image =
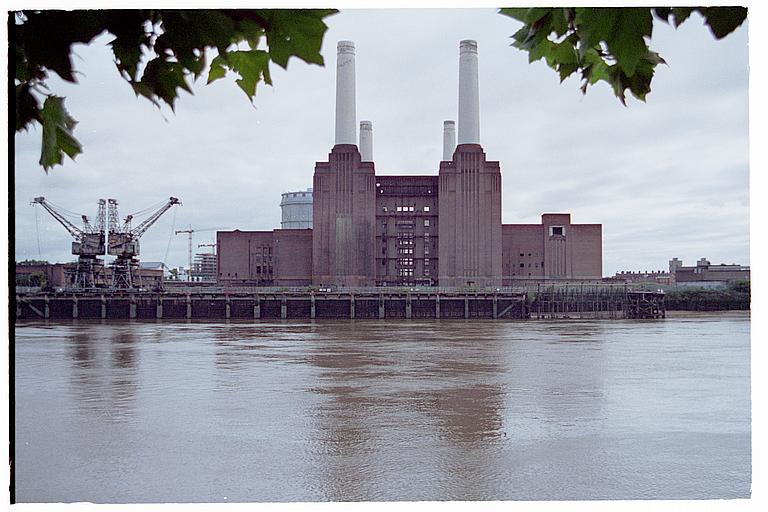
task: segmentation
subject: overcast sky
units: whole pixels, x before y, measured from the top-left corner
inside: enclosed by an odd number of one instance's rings
[[[173,236],[174,229],[236,228],[243,230],[269,230],[280,226],[280,193],[311,187],[314,162],[326,160],[334,140],[335,52],[338,40],[353,40],[356,46],[357,119],[373,121],[375,165],[378,175],[436,174],[442,153],[442,121],[457,117],[458,43],[465,38],[479,41],[481,140],[488,159],[501,161],[503,223],[539,223],[541,213],[569,212],[573,222],[603,224],[603,273],[608,276],[622,270],[663,270],[673,256],[691,265],[702,256],[714,263],[749,263],[749,134],[747,25],[717,42],[697,14],[677,30],[656,21],[651,45],[670,65],[658,67],[646,104],[630,98],[624,108],[604,83],[594,86],[582,97],[575,75],[560,85],[557,75],[542,62],[528,64],[528,55],[509,46],[509,38],[521,24],[490,9],[431,9],[427,10],[345,10],[327,20],[330,28],[323,42],[324,68],[292,59],[287,71],[272,66],[273,87],[261,85],[253,107],[231,77],[206,86],[199,80],[192,96],[182,92],[174,114],[135,97],[129,85],[118,76],[105,36],[76,49],[75,65],[80,74],[77,86],[51,79],[52,92],[67,97],[67,108],[80,123],[75,130],[85,153],[46,174],[39,166],[40,136],[38,129],[15,136],[16,259],[71,260],[69,234],[46,213],[28,202],[40,194],[72,211],[95,215],[97,198],[117,198],[122,217],[176,195],[184,204],[166,213],[141,239],[141,259],[179,266],[187,263],[187,235]],[[194,244],[214,242],[215,231],[194,233]]]

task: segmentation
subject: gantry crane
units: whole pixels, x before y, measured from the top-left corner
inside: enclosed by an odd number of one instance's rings
[[[43,196],[34,198],[32,204],[39,204],[70,233],[74,239],[72,243],[72,254],[78,256],[78,260],[70,281],[72,286],[80,289],[96,287],[96,278],[103,268],[103,261],[97,257],[105,254],[105,206],[106,202],[103,198],[98,200],[98,211],[95,225],[91,224],[87,216],[81,214],[83,227],[79,228],[66,219],[59,209],[50,204]]]
[[[178,198],[172,197],[134,229],[131,225],[134,215],[128,215],[120,225],[117,207],[119,203],[114,199],[107,199],[108,219],[108,230],[107,253],[117,257],[112,265],[112,288],[133,288],[140,285],[137,270],[139,266],[139,261],[136,257],[140,254],[139,238],[169,209],[176,204],[181,204]]]

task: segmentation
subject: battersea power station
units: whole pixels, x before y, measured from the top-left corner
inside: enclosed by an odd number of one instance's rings
[[[311,198],[311,229],[297,222],[283,222],[282,228],[269,231],[221,231],[217,233],[218,283],[233,286],[308,286],[365,287],[380,286],[503,287],[528,282],[563,280],[599,280],[602,276],[602,226],[598,224],[572,224],[568,213],[544,213],[539,224],[502,224],[502,176],[499,161],[488,160],[480,141],[478,50],[476,41],[466,40],[459,44],[458,128],[452,120],[443,122],[443,157],[435,175],[377,175],[373,156],[372,123],[361,121],[358,140],[356,113],[355,50],[353,42],[340,41],[337,49],[335,143],[326,160],[315,164],[312,189],[299,194]]]

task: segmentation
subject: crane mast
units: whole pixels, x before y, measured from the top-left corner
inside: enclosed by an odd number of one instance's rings
[[[98,201],[98,210],[96,224],[92,225],[86,215],[81,215],[83,227],[79,228],[64,217],[60,211],[41,196],[33,199],[32,204],[40,205],[58,222],[66,229],[73,238],[72,247],[72,254],[79,257],[73,272],[69,272],[71,285],[75,288],[82,289],[92,288],[96,286],[97,279],[103,268],[103,261],[97,257],[105,254],[104,214],[106,202],[103,198]]]
[[[108,227],[108,236],[107,253],[117,257],[112,265],[112,288],[131,288],[140,286],[138,273],[139,261],[137,257],[140,253],[139,239],[168,209],[177,204],[181,204],[178,198],[172,197],[135,228],[131,227],[133,215],[127,215],[121,226],[118,213],[118,202],[114,199],[107,199],[108,207],[107,221]]]

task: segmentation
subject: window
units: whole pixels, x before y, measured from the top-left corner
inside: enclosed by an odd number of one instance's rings
[[[424,254],[427,255],[429,254],[429,247],[425,246],[424,250]]]
[[[401,212],[402,210],[402,206],[397,206],[396,209],[397,212]]]
[[[429,219],[425,219],[424,221],[424,225],[425,227],[429,227],[430,225],[430,221]]]
[[[524,257],[524,253],[520,253],[520,257]]]
[[[424,206],[423,211],[426,212],[430,212],[430,207],[428,206]]]
[[[524,268],[524,263],[521,263],[519,264],[520,268]]]
[[[425,268],[424,271],[424,275],[426,276],[430,275],[430,270],[429,268]]]
[[[386,212],[388,211],[387,206],[384,206],[383,208],[383,212],[387,213]]]
[[[550,226],[550,236],[563,236],[565,235],[563,226]]]

